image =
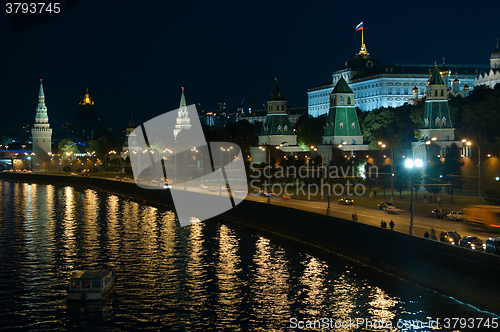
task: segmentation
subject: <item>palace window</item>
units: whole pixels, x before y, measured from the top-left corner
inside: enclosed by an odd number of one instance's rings
[[[388,94],[391,95],[392,93],[392,87],[388,87]]]

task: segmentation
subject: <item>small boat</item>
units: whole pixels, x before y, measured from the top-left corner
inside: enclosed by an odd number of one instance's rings
[[[93,300],[102,300],[110,291],[116,283],[116,277],[113,271],[105,269],[101,269],[99,270],[81,270],[73,272],[70,278],[67,299],[70,300],[82,300],[86,301]]]

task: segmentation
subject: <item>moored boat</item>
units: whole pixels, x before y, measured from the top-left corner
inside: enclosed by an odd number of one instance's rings
[[[116,283],[116,277],[113,271],[106,269],[102,269],[98,270],[81,270],[73,272],[70,278],[67,299],[70,300],[101,300],[107,295]]]

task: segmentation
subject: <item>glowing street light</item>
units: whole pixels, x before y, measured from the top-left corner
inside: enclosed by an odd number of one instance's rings
[[[478,150],[478,193],[479,205],[481,205],[481,155],[480,148],[478,144],[475,144]],[[462,139],[462,142],[466,144],[469,148],[473,143],[470,141],[465,140],[467,139]]]
[[[414,174],[413,169],[416,168],[420,168],[424,165],[423,164],[422,160],[418,159],[416,160],[412,160],[408,158],[405,162],[405,166],[410,170],[410,180],[411,200],[410,209],[411,215],[409,231],[409,234],[413,234],[413,214],[414,210],[413,189],[413,180]]]

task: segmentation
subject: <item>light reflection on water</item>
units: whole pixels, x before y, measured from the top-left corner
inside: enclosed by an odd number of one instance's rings
[[[289,319],[314,320],[325,318],[343,321],[359,318],[378,320],[419,319],[425,321],[428,317],[492,317],[488,314],[447,298],[331,254],[298,244],[217,222],[197,223],[185,228],[178,227],[173,212],[91,190],[43,185],[0,182],[0,281],[3,286],[0,290],[0,319],[4,328],[129,330],[143,328],[197,331],[291,331]],[[73,270],[104,267],[114,270],[119,279],[114,291],[103,302],[87,303],[69,303],[65,301],[67,280]]]

